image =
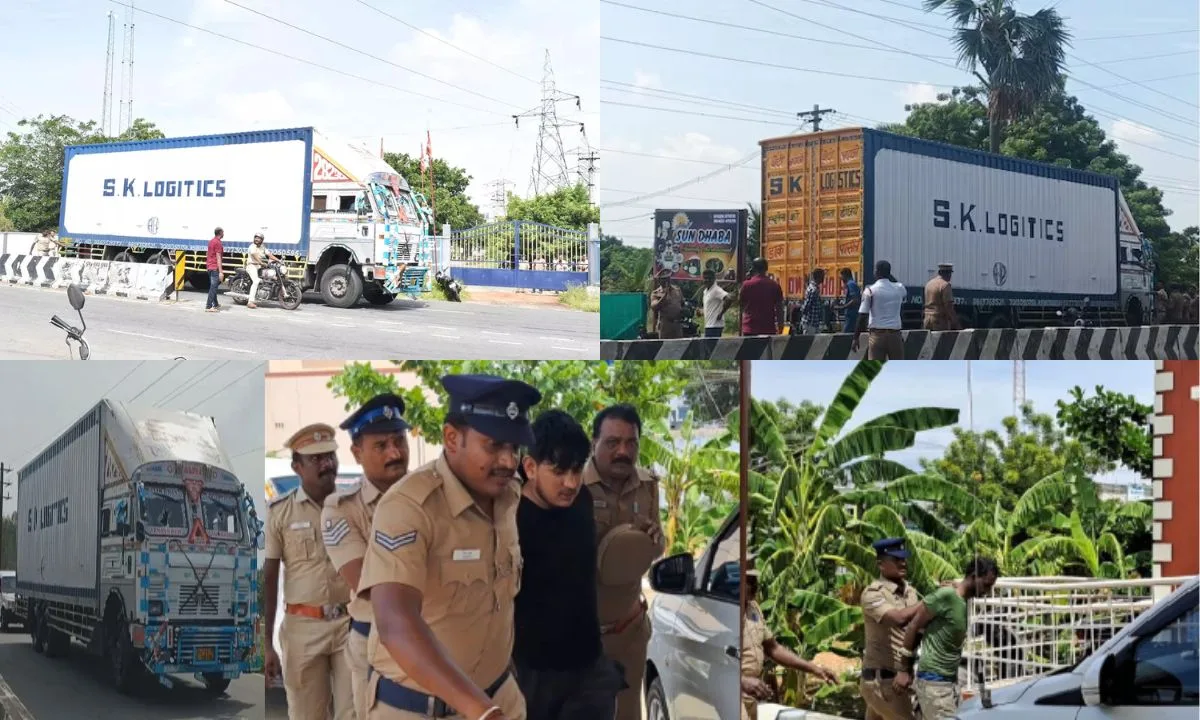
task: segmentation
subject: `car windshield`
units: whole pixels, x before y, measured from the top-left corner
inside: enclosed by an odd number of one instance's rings
[[[11,575],[0,577],[0,592],[12,593],[16,591],[16,577]]]

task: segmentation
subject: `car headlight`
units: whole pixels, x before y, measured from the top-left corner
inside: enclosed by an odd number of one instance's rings
[[[153,617],[164,615],[164,604],[162,600],[150,600],[148,603],[148,614]]]

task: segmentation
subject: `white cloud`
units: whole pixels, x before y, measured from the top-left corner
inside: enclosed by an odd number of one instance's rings
[[[1153,142],[1161,137],[1157,131],[1129,120],[1123,119],[1119,119],[1112,122],[1110,134],[1119,142],[1123,140],[1131,140],[1135,142]]]
[[[937,101],[939,90],[934,86],[928,83],[909,83],[896,93],[901,98],[905,104],[931,103]]]
[[[658,89],[662,87],[661,83],[661,79],[658,74],[645,72],[639,69],[634,71],[634,85],[639,88],[652,89]]]

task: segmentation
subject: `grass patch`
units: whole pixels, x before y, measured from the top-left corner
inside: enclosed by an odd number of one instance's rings
[[[589,292],[587,287],[582,285],[572,285],[559,296],[559,302],[573,309],[588,312],[593,312],[598,313],[600,310],[600,298],[598,294],[594,294]]]
[[[441,285],[434,281],[429,292],[421,294],[423,299],[438,301],[449,301]],[[470,298],[470,294],[467,288],[459,281],[461,287],[460,296],[460,301],[468,301]]]

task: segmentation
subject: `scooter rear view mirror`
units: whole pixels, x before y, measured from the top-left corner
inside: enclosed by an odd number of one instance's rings
[[[81,311],[85,304],[85,297],[79,286],[75,284],[71,284],[68,288],[67,291],[69,302],[73,309],[77,311]]]

